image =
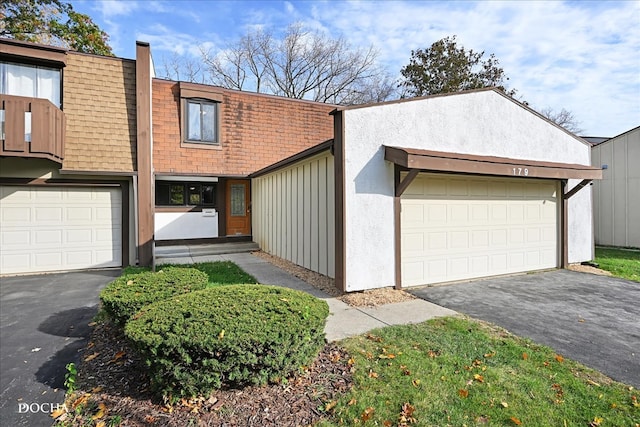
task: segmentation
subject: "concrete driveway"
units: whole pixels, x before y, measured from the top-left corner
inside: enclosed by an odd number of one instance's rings
[[[410,293],[441,306],[502,326],[513,333],[551,347],[561,354],[596,369],[617,380],[640,388],[640,283],[565,270],[553,271],[507,277],[493,278],[443,286],[409,289]]]
[[[97,311],[99,290],[120,274],[119,270],[96,271],[0,278],[0,423],[4,426],[52,426],[50,411],[63,402],[65,391],[63,387],[66,363],[78,361],[78,351],[86,344],[90,331],[88,325]]]

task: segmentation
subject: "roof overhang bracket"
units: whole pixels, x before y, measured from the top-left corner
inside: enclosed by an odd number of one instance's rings
[[[584,179],[567,193],[563,194],[563,199],[567,200],[570,198],[583,188],[591,183],[593,181],[590,179]]]
[[[398,183],[395,189],[395,196],[399,198],[413,181],[420,171],[419,169],[411,169],[407,175]]]

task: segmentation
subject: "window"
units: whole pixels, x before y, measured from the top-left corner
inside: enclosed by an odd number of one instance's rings
[[[41,98],[47,99],[59,108],[61,104],[61,69],[7,62],[0,62],[0,93],[8,95]]]
[[[156,181],[156,206],[215,206],[215,184],[209,183],[177,182]]]
[[[184,82],[179,82],[181,113],[181,146],[186,148],[213,149],[217,150],[221,149],[220,143],[222,139],[220,133],[221,126],[220,121],[222,115],[221,111],[224,97],[221,89],[216,87]]]
[[[195,100],[187,100],[187,128],[186,132],[187,136],[187,141],[191,142],[212,143],[217,143],[217,113],[216,103],[207,101]]]

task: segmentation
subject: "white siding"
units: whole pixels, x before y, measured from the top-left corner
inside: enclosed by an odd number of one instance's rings
[[[640,166],[640,127],[630,131],[592,148],[592,162],[593,166],[601,167],[607,164],[607,169],[603,170],[603,180],[595,182],[593,187],[594,199],[595,244],[612,246],[629,247],[640,247]]]
[[[286,259],[310,270],[335,278],[335,211],[334,184],[334,158],[328,151],[302,160],[290,166],[260,177],[252,179],[252,222],[253,238],[264,252]]]
[[[120,188],[31,186],[0,186],[0,274],[28,273],[111,267],[118,267],[122,265],[122,197]]]

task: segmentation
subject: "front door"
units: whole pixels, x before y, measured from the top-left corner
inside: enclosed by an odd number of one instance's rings
[[[251,223],[250,212],[250,181],[246,180],[228,180],[226,186],[226,227],[227,235],[250,235],[250,227]]]

